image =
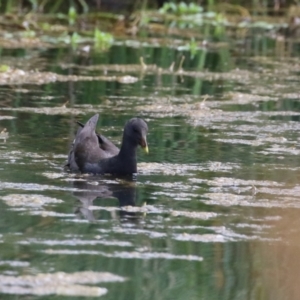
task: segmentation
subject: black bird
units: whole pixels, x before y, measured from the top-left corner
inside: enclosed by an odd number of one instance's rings
[[[89,120],[82,129],[77,133],[73,149],[74,153],[74,159],[80,171],[84,173],[103,174],[126,175],[137,173],[137,164],[136,151],[139,144],[148,154],[148,147],[146,137],[148,131],[148,127],[145,121],[139,118],[133,118],[126,123],[124,127],[122,145],[118,154],[112,157],[103,158],[103,148],[99,153],[99,142],[95,132],[96,123],[98,119],[98,114]]]
[[[95,163],[102,159],[111,157],[117,155],[119,152],[119,148],[114,145],[111,141],[104,136],[95,132],[95,130],[99,116],[98,113],[89,119],[85,125],[79,122],[76,123],[81,126],[77,131],[75,139],[69,152],[66,166],[72,171],[79,171],[78,165],[75,160],[74,152],[74,148],[77,137],[80,137],[80,143],[86,143],[85,152],[86,162]],[[98,144],[95,143],[98,139]]]

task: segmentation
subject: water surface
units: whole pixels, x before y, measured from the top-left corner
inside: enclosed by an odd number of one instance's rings
[[[91,53],[89,57],[79,52],[66,49],[4,51],[2,57],[14,68],[25,73],[12,73],[10,79],[16,78],[16,82],[1,81],[0,127],[9,133],[1,133],[0,148],[1,171],[0,176],[0,291],[5,299],[25,298],[36,299],[52,299],[63,296],[83,299],[101,296],[106,299],[297,299],[299,288],[297,282],[298,274],[300,187],[298,182],[300,169],[299,156],[299,58],[297,54],[284,58],[272,55],[262,57],[250,51],[229,56],[226,65],[219,64],[223,55],[232,49],[200,51],[193,59],[187,52],[183,68],[178,70],[182,52],[165,48],[137,48],[117,44],[106,53]],[[148,122],[149,130],[148,140],[150,151],[148,156],[139,150],[139,172],[134,182],[109,177],[73,175],[63,170],[63,166],[77,126],[75,120],[84,122],[95,113],[101,114],[97,129],[119,145],[124,124],[132,116],[141,116]],[[169,68],[173,61],[177,64],[174,70]],[[142,55],[146,66],[139,63]],[[205,64],[199,68],[199,62],[204,59]],[[38,68],[39,74],[29,73]]]

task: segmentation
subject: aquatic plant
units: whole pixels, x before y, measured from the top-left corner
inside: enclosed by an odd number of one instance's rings
[[[225,3],[219,3],[221,2],[211,0],[207,2],[206,11],[199,4],[181,2],[177,4],[173,2],[168,2],[164,3],[163,7],[158,10],[162,22],[166,25],[173,28],[175,27],[183,29],[186,28],[196,28],[203,27],[203,32],[204,36],[209,35],[218,39],[222,37],[226,34],[226,30],[236,27],[237,28],[253,28],[267,31],[279,29],[288,27],[287,23],[280,22],[271,19],[268,21],[257,19],[257,16],[252,16],[247,8],[237,4]],[[157,22],[157,15],[154,15],[148,19],[150,24],[152,20]]]
[[[199,4],[181,2],[178,4],[171,2],[166,2],[163,6],[159,11],[160,15],[165,18],[165,22],[169,23],[169,27],[176,27],[184,29],[185,28],[190,28],[199,27],[205,25],[220,26],[224,26],[226,22],[226,18],[220,13],[213,12],[209,11],[210,12],[205,12],[202,6],[197,5]],[[217,30],[220,31],[220,29]]]
[[[36,37],[36,32],[34,30],[30,30],[28,29],[24,31],[21,33],[21,35],[22,37],[27,38],[32,38]]]
[[[193,14],[197,14],[203,12],[203,8],[200,6],[194,3],[190,3],[188,4],[184,2],[179,2],[181,3],[177,4],[173,2],[165,2],[163,6],[159,11],[159,12],[163,14],[166,13],[173,13],[179,15]]]
[[[100,31],[97,27],[94,32],[94,45],[96,49],[102,49],[100,50],[107,48],[111,46],[114,40],[112,35],[111,34]]]
[[[69,23],[70,25],[74,25],[76,21],[77,17],[77,13],[76,10],[72,5],[69,9],[68,16]]]
[[[72,48],[76,48],[78,44],[79,43],[81,38],[79,34],[76,32],[74,32],[71,37],[70,42],[71,42]]]
[[[177,49],[177,50],[182,51],[189,51],[190,53],[191,60],[192,59],[193,59],[198,51],[199,49],[198,43],[195,39],[194,36],[188,43],[182,46],[179,46]]]

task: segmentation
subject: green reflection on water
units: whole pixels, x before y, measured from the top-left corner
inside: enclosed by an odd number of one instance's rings
[[[1,127],[6,127],[10,137],[0,145],[1,170],[0,177],[1,199],[6,195],[13,200],[16,194],[40,195],[62,200],[62,203],[26,206],[23,202],[13,207],[9,201],[0,200],[0,267],[2,274],[19,275],[42,273],[90,271],[109,272],[129,279],[125,282],[102,283],[97,285],[109,289],[105,299],[267,299],[274,284],[265,274],[265,257],[271,271],[282,266],[267,250],[274,244],[279,256],[282,250],[276,243],[292,230],[277,220],[292,218],[297,225],[293,211],[298,209],[298,115],[286,115],[285,112],[298,112],[298,102],[288,95],[279,101],[275,83],[279,78],[257,79],[255,68],[245,68],[245,61],[238,62],[226,49],[213,52],[199,52],[193,60],[186,58],[184,70],[222,72],[225,77],[210,79],[177,74],[132,74],[140,80],[127,86],[117,82],[97,81],[59,82],[43,85],[23,85],[26,92],[15,90],[9,86],[1,86],[0,92],[5,98],[5,107],[57,107],[69,100],[69,107],[79,107],[84,114],[77,116],[71,114],[53,115],[32,111],[4,110],[0,114],[16,117],[11,120],[1,120]],[[100,113],[99,131],[119,144],[124,123],[135,114],[148,120],[150,156],[139,153],[140,171],[136,184],[128,185],[110,178],[88,177],[89,187],[79,185],[62,168],[76,129],[75,120],[86,121],[92,114],[85,105]],[[37,56],[46,60],[42,70],[64,74],[93,75],[103,71],[80,68],[88,65],[139,64],[139,56],[144,56],[148,65],[155,64],[167,69],[173,61],[179,61],[180,54],[173,50],[145,48],[141,50],[128,47],[114,46],[109,53],[92,55],[89,59],[63,50],[50,50]],[[240,93],[245,100],[251,87],[263,87],[274,99],[263,101],[264,92],[256,93],[250,103],[242,104],[236,100],[236,93]],[[244,85],[240,78],[226,77],[236,66],[251,72]],[[204,94],[209,96],[204,114],[192,115],[197,108],[188,106],[202,103]],[[1,261],[21,261],[29,263],[29,267],[13,267]],[[148,107],[157,100],[163,105],[161,111],[157,112]],[[287,81],[292,74],[288,74],[286,85],[290,93],[295,93],[297,89]],[[254,116],[256,112],[279,112],[279,115],[264,115]],[[167,106],[174,106],[174,113],[163,115]],[[189,112],[184,114],[175,108],[189,108]],[[63,68],[58,62],[74,65]],[[243,60],[253,63],[252,56]],[[27,56],[17,52],[11,56]],[[223,112],[231,113],[220,119]],[[129,203],[133,208],[125,210]],[[58,296],[43,296],[50,299]],[[9,299],[16,296],[4,295]],[[226,106],[226,101],[234,101]],[[259,191],[253,194],[254,187]]]

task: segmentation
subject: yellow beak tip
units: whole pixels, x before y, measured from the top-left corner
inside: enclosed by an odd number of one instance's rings
[[[144,151],[148,154],[149,154],[149,150],[147,145],[145,148],[144,146]]]

